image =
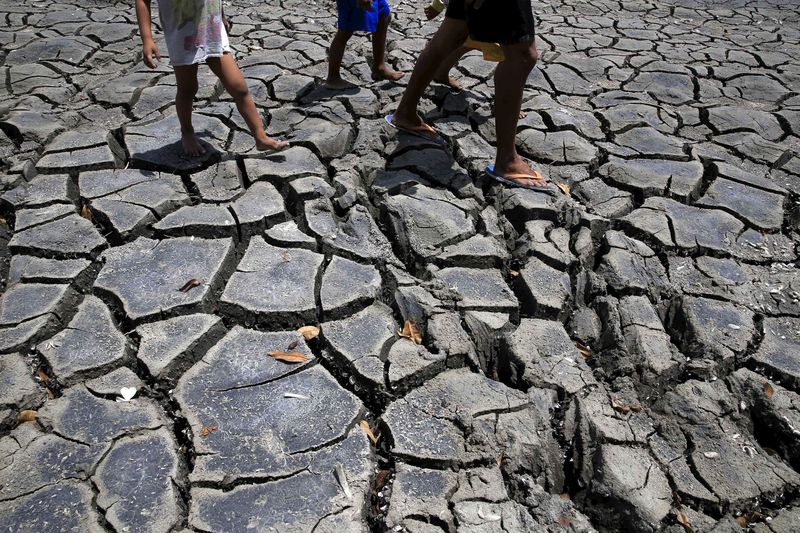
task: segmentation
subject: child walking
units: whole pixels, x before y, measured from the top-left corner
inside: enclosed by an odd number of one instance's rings
[[[181,127],[181,140],[186,156],[195,157],[205,153],[192,126],[193,101],[198,89],[197,74],[199,63],[206,63],[233,98],[239,111],[255,139],[257,149],[261,151],[282,149],[288,146],[287,142],[274,139],[266,135],[261,119],[245,80],[232,55],[223,20],[221,0],[158,0],[160,19],[176,80],[176,111]],[[150,68],[155,68],[161,58],[151,33],[151,0],[135,0],[137,19],[142,38],[144,63]]]
[[[457,92],[462,90],[463,88],[457,80],[449,75],[450,70],[455,66],[463,55],[473,49],[480,50],[483,54],[485,60],[495,62],[503,61],[504,57],[501,47],[496,43],[490,43],[480,42],[467,38],[464,44],[459,48],[453,52],[445,59],[437,70],[432,81],[449,86],[452,90]],[[449,6],[449,0],[433,0],[429,6],[425,8],[424,12],[428,20],[432,20],[441,14]]]
[[[386,79],[395,81],[403,77],[403,73],[396,71],[389,67],[385,61],[386,38],[391,17],[390,9],[386,0],[337,0],[338,21],[337,31],[330,46],[328,76],[324,86],[329,89],[336,90],[341,90],[354,87],[353,83],[348,82],[341,77],[340,69],[346,45],[354,32],[367,32],[372,34],[373,61],[372,72],[373,81]]]

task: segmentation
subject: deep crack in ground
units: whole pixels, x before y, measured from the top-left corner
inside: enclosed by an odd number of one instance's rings
[[[458,64],[459,94],[433,84],[420,109],[449,140],[445,148],[392,131],[382,117],[394,110],[404,86],[370,80],[370,41],[356,36],[345,54],[345,73],[359,88],[335,94],[320,87],[335,18],[335,3],[226,1],[232,45],[269,132],[294,144],[280,155],[260,156],[230,98],[207,69],[201,68],[194,126],[212,150],[200,161],[179,156],[173,101],[176,80],[166,62],[153,72],[143,67],[133,8],[129,2],[1,2],[0,165],[0,529],[16,531],[307,531],[508,532],[525,531],[794,532],[800,519],[800,232],[800,9],[764,0],[605,1],[548,0],[535,4],[540,62],[526,84],[517,148],[563,189],[557,196],[502,188],[481,177],[494,152],[493,65],[472,51]],[[395,68],[408,72],[437,23],[425,23],[420,2],[395,3],[387,55]],[[421,346],[397,335],[408,319],[420,326]],[[267,355],[278,351],[302,353],[307,362],[290,364]],[[320,326],[321,335],[309,341],[296,331],[302,325]],[[128,386],[138,390],[132,402],[115,401]],[[36,421],[19,422],[22,410],[37,411]]]

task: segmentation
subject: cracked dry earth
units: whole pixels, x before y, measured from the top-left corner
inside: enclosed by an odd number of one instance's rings
[[[540,62],[526,86],[518,148],[566,191],[555,196],[499,188],[479,176],[493,154],[492,65],[473,52],[460,63],[461,94],[431,87],[422,110],[450,138],[445,150],[387,129],[382,115],[393,110],[403,86],[370,82],[369,41],[356,37],[346,56],[347,76],[362,88],[338,95],[319,89],[335,15],[332,1],[226,2],[235,50],[271,134],[292,140],[293,148],[272,157],[258,155],[231,101],[207,70],[202,68],[195,125],[211,149],[202,162],[177,157],[173,75],[167,65],[150,72],[142,66],[131,2],[0,1],[3,96],[0,106],[4,289],[0,307],[0,529],[8,531],[405,531],[410,532],[623,531],[787,533],[800,530],[800,278],[797,270],[800,214],[800,9],[775,1],[538,1]],[[397,1],[390,39],[390,61],[407,72],[435,25],[423,22],[420,2]],[[420,346],[396,335],[406,320],[415,320],[424,335]],[[266,355],[283,349],[303,352],[306,363],[284,363]],[[295,330],[304,325],[320,326],[320,336],[307,341]],[[133,401],[115,401],[128,386],[138,389]],[[19,421],[22,410],[36,411],[36,420]],[[372,443],[362,421],[379,437]],[[200,285],[179,292],[191,278]]]

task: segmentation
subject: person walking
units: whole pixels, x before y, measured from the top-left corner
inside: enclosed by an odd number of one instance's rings
[[[499,63],[495,72],[495,111],[497,150],[494,164],[487,167],[486,172],[488,176],[508,186],[547,191],[552,191],[549,182],[521,158],[516,149],[516,130],[521,108],[525,84],[539,57],[535,43],[535,24],[530,0],[450,0],[443,22],[419,57],[395,113],[386,117],[387,122],[399,130],[443,144],[444,140],[438,132],[424,121],[418,113],[417,108],[425,90],[451,55],[459,49],[468,37],[475,41],[500,44],[504,59]]]

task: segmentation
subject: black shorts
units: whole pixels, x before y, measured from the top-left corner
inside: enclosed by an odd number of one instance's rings
[[[446,17],[459,20],[466,20],[471,38],[477,41],[506,44],[529,43],[535,39],[535,23],[530,0],[450,0],[446,13]]]

